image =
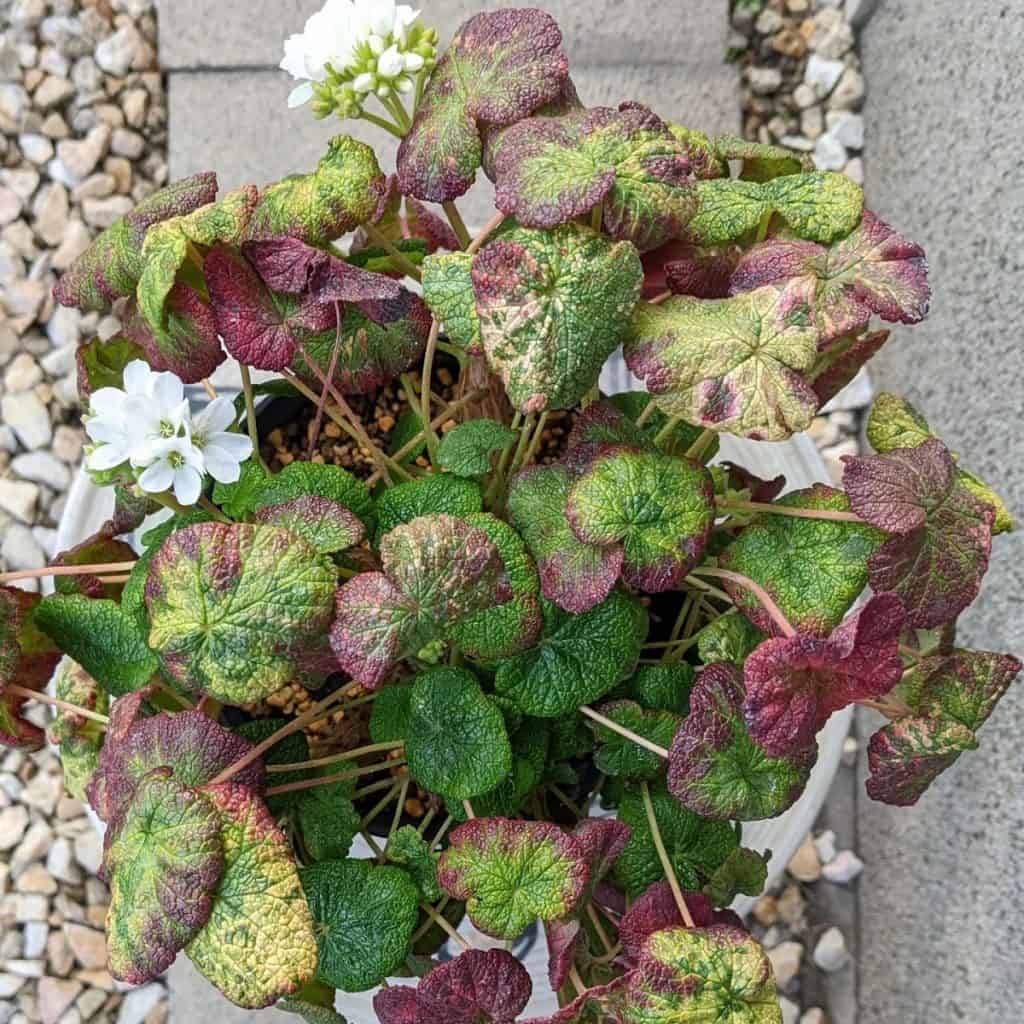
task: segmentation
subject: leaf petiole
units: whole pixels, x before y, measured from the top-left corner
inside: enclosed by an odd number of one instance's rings
[[[659,859],[664,871],[675,901],[685,924],[692,929],[696,927],[694,920],[688,908],[673,866],[666,850],[656,817],[647,782],[641,782],[641,791],[648,823]]]

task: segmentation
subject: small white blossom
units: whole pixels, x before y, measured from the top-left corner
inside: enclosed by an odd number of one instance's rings
[[[240,476],[240,465],[252,455],[253,447],[251,439],[245,435],[229,432],[228,428],[235,422],[234,404],[225,398],[217,398],[195,417],[192,424],[192,442],[202,455],[206,470],[217,482],[227,484],[236,482]]]
[[[195,504],[201,495],[205,468],[203,455],[188,437],[177,437],[153,446],[152,450],[156,458],[138,478],[138,484],[145,492],[157,494],[172,490],[178,502],[187,506]]]
[[[335,96],[337,108],[347,116],[358,116],[363,99],[373,93],[385,100],[395,92],[409,93],[416,83],[407,75],[421,72],[433,58],[436,35],[414,26],[420,12],[393,0],[327,0],[325,6],[308,20],[302,33],[290,36],[286,41],[280,67],[300,83],[289,96],[289,107],[301,107],[318,95],[317,87],[330,83],[341,88]]]

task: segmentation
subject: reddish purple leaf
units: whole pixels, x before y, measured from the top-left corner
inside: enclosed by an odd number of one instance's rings
[[[740,246],[699,247],[680,241],[671,241],[658,249],[645,254],[642,258],[645,274],[645,297],[652,298],[668,290],[674,293],[709,299],[725,298],[729,296],[731,278],[742,252]]]
[[[904,686],[912,695],[911,703],[917,713],[930,716],[940,716],[957,721],[975,732],[987,720],[1022,668],[1021,661],[1012,655],[962,649],[956,649],[948,653],[922,659],[914,667]]]
[[[186,383],[196,383],[210,376],[226,357],[220,343],[215,316],[209,304],[188,284],[177,281],[168,294],[165,306],[165,324],[156,333],[134,301],[130,303],[124,321],[123,332],[126,337],[144,350],[147,361],[154,370],[173,372]]]
[[[869,778],[866,783],[867,792],[872,799],[898,806],[913,806],[937,777],[957,760],[963,751],[977,748],[978,742],[972,731],[959,722],[943,718],[913,718],[900,719],[885,726],[871,737],[868,747]]]
[[[532,983],[528,972],[510,952],[500,949],[466,951],[453,960],[434,969],[420,983],[417,990],[418,1021],[451,1024],[512,1024],[524,1009],[532,994]]]
[[[857,376],[860,371],[888,342],[891,332],[886,329],[842,339],[830,345],[823,358],[828,361],[813,379],[812,387],[823,406],[830,401]]]
[[[571,1003],[551,1016],[527,1019],[521,1024],[604,1024],[607,1020],[622,1021],[626,1019],[619,1015],[625,1008],[628,991],[634,972],[630,972],[605,985],[591,987]]]
[[[135,693],[115,703],[99,764],[88,790],[90,801],[100,817],[109,822],[129,800],[144,777],[153,771],[166,769],[174,780],[189,788],[197,788],[208,783],[221,771],[251,751],[254,745],[244,738],[226,729],[198,710],[170,714],[162,713],[149,718],[139,718],[140,702],[131,700]],[[257,789],[263,784],[264,768],[262,760],[255,760],[232,777],[232,784]]]
[[[786,480],[785,475],[780,475],[770,480],[764,480],[746,468],[730,461],[724,461],[719,464],[728,472],[729,487],[734,490],[747,490],[750,494],[750,500],[758,502],[773,502],[785,488]]]
[[[873,597],[863,609],[843,622],[826,638],[800,633],[788,638],[771,638],[760,645],[748,658],[745,665],[746,699],[743,710],[752,737],[768,754],[779,758],[805,751],[833,712],[859,700],[884,696],[901,680],[903,668],[899,652],[899,637],[906,619],[902,604],[894,595],[884,594]]]
[[[913,448],[898,448],[880,456],[845,457],[844,484],[855,512],[869,522],[896,535],[878,550],[869,561],[870,581],[875,592],[893,592],[903,600],[911,626],[925,630],[953,620],[975,599],[988,566],[995,515],[994,507],[979,500],[963,483],[952,456],[940,440],[932,438]]]
[[[923,249],[899,235],[871,212],[865,211],[860,226],[846,237],[826,247],[813,242],[773,238],[759,244],[745,254],[732,277],[731,290],[735,294],[795,278],[807,278],[815,288],[815,313],[823,344],[867,327],[873,313],[890,322],[917,323],[927,315],[930,298],[927,263]]]
[[[323,305],[308,297],[299,298],[269,291],[256,272],[239,253],[224,246],[217,246],[207,255],[205,273],[215,312],[217,327],[230,354],[248,367],[278,372],[290,365],[298,344],[308,336],[337,327],[337,312],[333,305]]]
[[[417,991],[415,987],[403,985],[390,985],[389,987],[381,988],[373,998],[373,1007],[380,1024],[418,1024],[418,1014]]]
[[[573,917],[544,922],[545,937],[548,949],[548,980],[552,991],[558,993],[566,983],[581,951],[581,941],[587,939],[579,918]]]
[[[610,818],[585,818],[574,828],[573,835],[580,844],[590,871],[590,886],[592,892],[611,869],[624,848],[631,838],[632,830],[626,823]]]
[[[366,271],[296,238],[285,238],[245,243],[242,248],[245,256],[270,290],[278,292],[307,295],[318,304],[337,301],[352,302],[371,299],[396,299],[403,291],[398,282],[384,275]]]
[[[645,941],[652,933],[665,929],[685,926],[668,881],[653,883],[630,907],[622,918],[619,925],[619,938],[622,943],[624,955],[633,960],[637,958]],[[686,891],[683,895],[688,909],[696,927],[701,928],[716,924],[731,924],[742,927],[739,918],[731,911],[715,911],[709,897],[702,893]]]

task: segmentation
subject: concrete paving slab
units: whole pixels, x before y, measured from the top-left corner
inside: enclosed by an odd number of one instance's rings
[[[674,3],[650,4],[624,3],[620,0],[594,0],[586,5],[570,0],[547,0],[538,4],[554,16],[563,30],[567,52],[575,64],[628,64],[646,61],[670,63],[697,54],[709,65],[718,62],[724,52],[727,30],[723,3],[718,0],[684,0]],[[300,32],[308,16],[323,7],[323,0],[221,0],[212,14],[208,0],[170,0],[160,11],[160,58],[166,71],[215,67],[238,68],[277,66],[281,58],[283,40],[289,34]],[[423,6],[422,23],[438,28],[445,41],[464,20],[478,12],[502,6],[457,0],[439,0]]]
[[[1024,194],[1018,172],[1019,122],[1024,103],[1019,47],[1024,34],[1024,0],[971,5],[969,18],[959,0],[885,0],[866,29],[863,54],[868,82],[869,203],[928,250],[936,299],[927,323],[899,333],[872,368],[877,385],[908,394],[972,469],[998,486],[1011,508],[1024,513],[1024,389],[1024,353],[1018,335],[1024,287],[1019,243],[1024,234]],[[1023,1018],[1024,1006],[1018,985],[1024,948],[1024,762],[1020,750],[1020,724],[1024,717],[1024,686],[1019,682],[983,729],[981,750],[968,754],[911,810],[888,808],[862,798],[859,803],[859,851],[868,866],[862,882],[860,1024],[975,1024]],[[961,622],[960,642],[988,650],[1024,651],[1024,537],[1019,534],[995,539],[992,567],[981,598]]]
[[[332,135],[345,132],[374,145],[384,170],[393,170],[397,140],[363,121],[316,121],[307,110],[290,111],[285,101],[290,88],[286,76],[274,70],[177,72],[169,76],[170,175],[174,179],[202,170],[217,170],[222,189],[250,182],[262,184],[292,173],[314,169]],[[584,101],[592,105],[611,105],[630,98],[647,104],[667,118],[715,133],[736,132],[739,121],[736,72],[732,67],[720,64],[707,68],[657,66],[576,67],[573,77]],[[482,227],[493,213],[493,189],[481,173],[477,186],[458,203],[468,224]]]

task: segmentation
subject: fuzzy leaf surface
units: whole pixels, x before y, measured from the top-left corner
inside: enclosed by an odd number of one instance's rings
[[[442,514],[463,518],[483,511],[482,493],[479,482],[461,479],[452,475],[432,474],[421,479],[405,482],[386,490],[377,500],[376,507],[378,524],[375,543],[379,546],[382,537],[398,526],[409,523],[419,517]]]
[[[632,779],[653,779],[661,770],[664,763],[660,756],[638,745],[634,741],[595,722],[590,722],[599,746],[593,761],[602,773],[613,776],[621,776]],[[678,715],[659,710],[646,710],[634,701],[622,700],[603,705],[598,710],[613,721],[664,748],[670,747],[676,732],[682,720]]]
[[[642,948],[639,968],[630,984],[626,1010],[622,1017],[625,1024],[653,1024],[673,1022],[700,1024],[782,1024],[782,1016],[771,964],[762,947],[742,929],[727,925],[714,925],[701,929],[672,928],[653,933]]]
[[[106,926],[110,972],[120,980],[133,985],[145,984],[168,969],[177,955],[198,933],[210,918],[215,890],[225,866],[219,811],[206,797],[174,780],[155,773],[143,780],[130,803],[112,826],[104,857],[104,868],[111,890]]]
[[[700,204],[687,229],[687,239],[696,244],[707,246],[720,245],[740,239],[757,228],[763,218],[777,214],[798,237],[827,244],[845,236],[856,228],[861,219],[863,208],[863,190],[850,179],[839,173],[816,171],[782,176],[763,183],[726,178],[701,181],[696,185]]]
[[[511,749],[501,712],[484,694],[474,676],[466,670],[448,667],[439,667],[419,675],[413,687],[410,705],[410,717],[405,749],[411,775],[427,790],[460,799],[468,799],[493,789],[512,768]]]
[[[9,684],[17,684],[36,691],[44,689],[61,657],[60,651],[36,622],[35,617],[41,606],[39,596],[16,588],[0,586],[0,744],[13,747],[36,748],[43,746],[43,731],[23,717],[21,713],[26,698],[4,692]]]
[[[681,885],[686,889],[699,890],[740,843],[735,830],[730,822],[706,820],[686,809],[670,794],[663,782],[651,786],[650,793],[656,820],[669,856]],[[653,883],[664,880],[665,876],[653,839],[640,790],[638,786],[628,786],[622,796],[617,817],[632,829],[630,839],[617,860],[613,875],[629,896],[635,898],[641,894]]]
[[[452,898],[467,901],[467,910],[473,922],[481,931],[498,938],[516,938],[536,919],[551,920],[568,916],[583,894],[589,879],[589,867],[579,842],[551,823],[497,818],[478,818],[461,825],[451,833],[449,846],[441,856],[438,875],[441,886]]]
[[[335,860],[302,869],[300,875],[315,923],[320,962],[317,974],[322,981],[345,992],[361,992],[372,988],[398,969],[409,953],[409,943],[417,920],[419,896],[416,886],[405,872],[396,867],[378,866],[365,860]]]
[[[586,544],[605,546],[621,543],[624,550],[622,576],[626,583],[648,593],[675,589],[701,558],[715,520],[714,487],[710,473],[698,462],[647,452],[615,451],[596,459],[570,491],[565,513],[576,536]]]
[[[325,246],[373,218],[386,192],[386,180],[372,148],[344,134],[330,140],[327,152],[314,172],[289,176],[262,191],[246,232],[246,241],[259,241],[287,236],[300,239],[312,246]]]
[[[365,523],[368,534],[375,528],[377,519],[373,500],[364,482],[341,467],[301,461],[296,461],[287,466],[279,473],[271,477],[257,476],[251,485],[247,484],[244,495],[235,495],[238,508],[233,515],[245,515],[265,507],[277,505],[309,496],[316,496],[336,502],[346,507]]]
[[[629,684],[630,695],[642,707],[649,710],[662,710],[685,716],[689,710],[689,697],[695,681],[694,667],[686,662],[677,662],[641,666]]]
[[[47,731],[47,740],[59,746],[66,790],[76,799],[84,801],[86,789],[99,764],[99,755],[104,743],[105,735],[99,724],[67,709],[55,709],[54,721]],[[58,668],[54,690],[57,698],[82,708],[104,714],[109,712],[109,699],[105,691],[78,664],[65,657]],[[3,698],[0,696],[0,715],[3,715]]]
[[[901,236],[875,215],[865,210],[860,224],[851,234],[827,247],[811,242],[774,238],[754,246],[743,255],[731,279],[731,289],[735,294],[795,278],[807,278],[814,289],[815,318],[823,344],[866,327],[874,313],[889,322],[918,323],[928,314],[930,295],[924,249]]]
[[[719,662],[727,662],[741,668],[748,657],[766,637],[743,613],[732,611],[724,615],[718,617],[701,630],[698,640],[698,655],[704,666]]]
[[[407,825],[395,831],[388,840],[385,852],[388,862],[404,868],[416,884],[422,899],[433,904],[442,898],[443,893],[437,880],[437,863],[440,855],[432,850],[432,845],[423,838],[415,826]]]
[[[518,435],[505,425],[493,420],[484,418],[467,422],[457,426],[442,438],[438,453],[440,467],[458,476],[471,478],[486,475],[492,469],[492,456],[517,439]]]
[[[443,325],[446,334],[453,343],[473,354],[482,354],[483,345],[472,274],[473,256],[463,251],[425,258],[422,270],[422,281],[424,300],[432,312]]]
[[[311,916],[288,843],[261,800],[248,788],[231,782],[205,788],[202,792],[220,812],[225,866],[209,920],[185,950],[198,969],[231,1001],[246,1009],[267,1007],[281,997],[294,994],[312,980],[317,968],[317,945]]]
[[[818,408],[818,399],[805,376],[817,359],[817,333],[811,318],[812,295],[806,284],[798,281],[782,287],[772,285],[728,299],[706,301],[678,295],[659,305],[641,304],[630,326],[624,350],[628,368],[646,382],[661,411],[710,429],[756,440],[781,441],[809,427]]]
[[[423,353],[430,326],[430,318],[427,308],[419,297],[403,289],[394,299],[368,300],[346,306],[340,324],[340,342],[333,383],[343,394],[367,394],[387,383],[409,368]],[[330,329],[312,335],[305,341],[305,350],[325,376],[339,337],[339,328],[332,322]],[[322,390],[322,383],[300,354],[293,361],[293,370],[317,391]]]
[[[331,644],[343,669],[371,688],[382,683],[397,661],[420,650],[426,643],[444,637],[446,629],[465,617],[513,597],[498,550],[485,531],[450,515],[421,516],[388,532],[381,543],[382,573],[363,573],[343,585],[337,592]]]
[[[524,1009],[532,994],[532,982],[527,971],[512,954],[502,949],[467,950],[454,959],[432,970],[419,984],[416,995],[419,1020],[443,1021],[447,1024],[512,1024]]]
[[[615,243],[574,222],[549,232],[515,228],[485,246],[474,258],[472,273],[483,346],[492,372],[501,377],[512,405],[528,414],[551,408],[571,408],[595,385],[603,365],[619,343],[640,296],[643,274],[637,250],[628,242]]]
[[[256,523],[287,529],[303,539],[319,554],[330,554],[348,549],[359,543],[365,536],[365,524],[353,513],[341,504],[316,495],[297,498],[281,504],[263,507],[256,514]]]
[[[151,563],[145,596],[151,624],[150,641],[171,676],[190,689],[205,691],[221,701],[238,704],[251,703],[271,694],[294,677],[298,657],[330,625],[336,576],[333,566],[307,543],[288,530],[263,525],[203,523],[171,534]]]
[[[510,699],[524,713],[541,718],[557,718],[599,699],[633,672],[647,631],[648,619],[646,611],[636,599],[620,591],[614,591],[602,603],[579,615],[563,617],[564,621],[549,630],[536,647],[501,663],[495,679],[496,692]]]
[[[799,632],[826,634],[838,624],[868,583],[868,562],[883,543],[883,535],[873,527],[852,523],[792,517],[767,513],[757,516],[722,557],[722,565],[763,585],[791,623]],[[793,492],[777,502],[784,507],[849,511],[849,501],[842,492],[820,484],[808,489]],[[777,627],[752,595],[741,587],[726,580],[725,587],[740,609],[763,633],[777,633]]]
[[[442,202],[458,198],[471,187],[482,159],[481,127],[511,125],[560,95],[568,78],[568,60],[562,49],[562,35],[552,16],[536,9],[505,9],[476,15],[460,27],[434,71],[411,129],[400,145],[397,160],[399,190],[424,201]]]
[[[832,713],[856,701],[884,696],[901,680],[903,668],[899,652],[899,638],[907,619],[900,600],[887,593],[873,597],[861,610],[837,627],[828,637],[798,633],[794,637],[768,639],[747,659],[745,670],[746,698],[742,709],[752,737],[763,750],[774,757],[796,756],[808,749]]]
[[[873,735],[868,744],[869,777],[866,783],[867,794],[874,800],[897,806],[913,806],[940,774],[954,764],[963,751],[977,749],[978,742],[973,732],[958,721],[942,718],[926,718],[910,717],[891,722]]]
[[[871,585],[876,591],[895,593],[904,601],[911,625],[925,630],[953,620],[977,597],[989,560],[995,511],[991,505],[981,502],[960,482],[955,461],[940,440],[931,439],[912,449],[896,449],[884,455],[845,458],[844,483],[854,511],[865,519],[894,535],[870,560]]]
[[[532,117],[505,131],[496,161],[496,206],[526,227],[550,229],[602,206],[604,228],[614,239],[631,241],[641,250],[654,248],[671,238],[680,237],[696,210],[697,200],[686,150],[657,115],[639,105],[625,104],[619,109],[600,107],[549,117]]]
[[[620,546],[602,547],[583,543],[573,531],[565,514],[573,479],[572,472],[563,465],[530,467],[516,475],[511,482],[508,505],[510,519],[536,561],[544,596],[566,610],[578,614],[593,608],[606,599],[620,576],[625,553]]]
[[[714,148],[721,161],[742,161],[741,180],[763,182],[787,175],[795,175],[813,168],[813,161],[806,155],[800,154],[784,147],[756,142],[739,137],[726,135],[715,139]]]
[[[671,743],[668,778],[669,791],[687,808],[707,819],[747,821],[775,817],[793,805],[802,793],[816,758],[816,751],[811,747],[787,757],[771,758],[752,739],[743,716],[744,691],[743,677],[739,669],[730,664],[718,663],[704,668],[690,697],[691,712]]]
[[[138,624],[127,615],[115,601],[108,599],[95,600],[79,595],[55,595],[43,600],[35,613],[35,621],[40,629],[57,643],[113,696],[120,696],[145,685],[159,668],[159,660],[147,644]]]

